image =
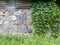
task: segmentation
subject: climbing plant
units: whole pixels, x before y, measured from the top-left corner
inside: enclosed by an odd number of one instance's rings
[[[59,26],[58,27],[59,23],[60,11],[59,7],[57,6],[55,2],[36,2],[32,4],[32,18],[33,30],[34,34],[41,35],[41,36],[45,36],[45,35],[50,29],[52,31],[52,35],[53,37],[57,37],[59,33],[59,28],[58,30]]]

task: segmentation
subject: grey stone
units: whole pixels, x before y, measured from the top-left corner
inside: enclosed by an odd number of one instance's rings
[[[27,20],[27,16],[25,15],[16,15],[18,21],[19,20]]]
[[[17,20],[21,20],[21,15],[16,15]]]
[[[15,12],[14,10],[14,15],[18,15],[22,14],[22,11],[20,10],[16,10]]]
[[[4,29],[4,25],[2,24],[0,24],[0,30],[3,30]]]
[[[32,28],[28,25],[26,25],[26,28],[28,33],[32,33]]]
[[[16,20],[16,16],[14,15],[12,15],[8,18],[10,18],[10,20]]]
[[[46,35],[44,36],[47,37],[51,37],[52,33],[52,31],[50,30],[48,30]]]
[[[27,29],[28,33],[32,33],[32,29],[31,28],[29,29],[28,27],[28,31]]]
[[[26,26],[25,25],[21,25],[17,27],[17,32],[24,33],[28,32],[27,31]]]
[[[4,12],[0,11],[0,15],[3,15],[3,13]]]
[[[22,15],[21,20],[27,20],[27,16],[26,15]]]
[[[5,21],[4,24],[4,30],[6,28],[10,29],[12,26],[9,21]]]
[[[30,20],[26,20],[25,23],[27,25],[32,25],[32,22]]]

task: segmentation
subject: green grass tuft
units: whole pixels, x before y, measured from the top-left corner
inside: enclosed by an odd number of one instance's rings
[[[45,38],[41,38],[37,36],[33,37],[34,36],[26,36],[14,35],[0,35],[0,45],[60,45],[60,38],[55,38],[55,39],[52,37]]]

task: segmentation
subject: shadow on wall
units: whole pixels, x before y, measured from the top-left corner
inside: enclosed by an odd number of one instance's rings
[[[56,0],[56,3],[59,8],[60,6],[60,0]]]
[[[41,1],[48,2],[53,1],[51,0],[32,0],[32,2],[37,2]]]
[[[14,0],[15,1],[26,3],[31,3],[32,0]],[[13,1],[13,0],[0,0],[0,1],[4,1],[8,2]]]

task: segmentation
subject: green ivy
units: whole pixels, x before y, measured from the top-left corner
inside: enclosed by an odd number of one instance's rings
[[[58,6],[57,7],[56,3],[52,2],[35,2],[37,3],[33,3],[32,6],[32,16],[33,30],[34,34],[43,35],[44,37],[48,30],[51,30],[52,32],[52,36],[58,36],[59,32],[58,26],[59,24],[59,20],[60,10]]]

